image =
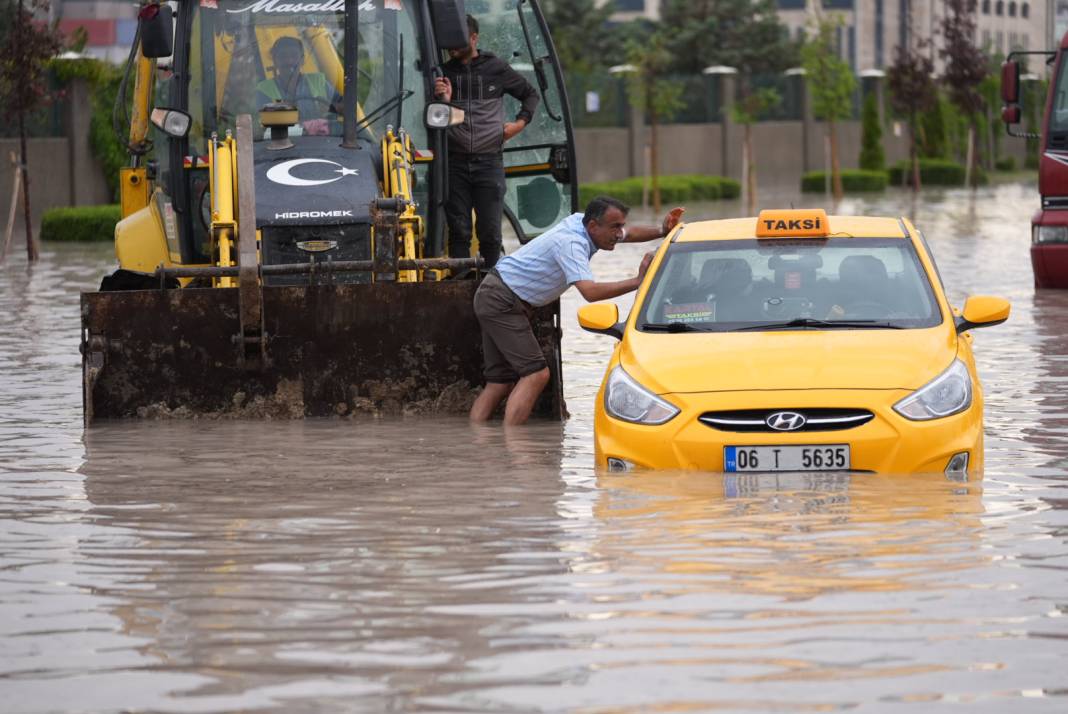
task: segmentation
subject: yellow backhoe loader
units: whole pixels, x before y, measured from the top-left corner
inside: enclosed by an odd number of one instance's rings
[[[121,173],[122,216],[114,237],[119,268],[81,298],[85,420],[154,416],[322,416],[374,411],[462,412],[481,383],[481,335],[471,304],[481,270],[477,257],[444,257],[448,127],[465,120],[463,108],[435,102],[431,94],[446,48],[466,44],[464,0],[149,0],[143,5],[117,108],[129,147],[132,161]],[[536,86],[542,98],[531,126],[505,148],[507,224],[524,243],[576,208],[574,143],[563,79],[537,0],[503,0],[480,12],[482,46],[507,59]],[[536,411],[548,418],[562,418],[559,306],[541,308],[535,324],[554,376]],[[281,65],[291,60],[299,71],[297,96],[279,97]]]

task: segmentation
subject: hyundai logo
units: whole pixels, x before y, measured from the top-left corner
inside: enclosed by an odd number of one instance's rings
[[[802,414],[795,412],[783,411],[774,413],[768,416],[765,421],[768,427],[777,431],[794,431],[802,428],[807,422],[806,417]]]

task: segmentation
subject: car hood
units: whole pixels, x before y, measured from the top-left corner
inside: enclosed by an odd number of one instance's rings
[[[801,330],[774,332],[700,333],[665,334],[629,331],[620,349],[620,362],[625,370],[645,386],[660,394],[723,391],[819,389],[918,389],[948,367],[956,355],[957,337],[954,331],[940,327],[920,330]]]

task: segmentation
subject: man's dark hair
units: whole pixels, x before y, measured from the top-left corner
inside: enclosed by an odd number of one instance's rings
[[[290,36],[282,36],[274,43],[271,49],[272,56],[278,51],[283,49],[287,46],[290,46],[304,54],[304,46],[300,39]]]
[[[587,224],[591,221],[600,221],[610,208],[615,208],[622,212],[626,217],[629,213],[630,209],[625,203],[611,197],[605,196],[599,196],[590,201],[586,208],[585,214],[583,218],[583,225]]]
[[[469,34],[479,34],[479,25],[477,20],[471,15],[467,13],[466,18]]]

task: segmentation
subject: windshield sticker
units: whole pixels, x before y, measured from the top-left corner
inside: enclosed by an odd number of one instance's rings
[[[674,305],[670,304],[664,306],[664,320],[670,322],[680,322],[684,323],[699,322],[710,322],[715,321],[715,312],[714,305],[707,302]]]
[[[255,3],[239,8],[226,10],[231,14],[238,14],[247,12],[256,13],[278,14],[315,13],[339,13],[345,10],[345,0],[325,0],[321,2],[285,2],[281,0],[259,0]],[[363,0],[357,8],[362,11],[372,11],[376,9],[374,0]]]
[[[286,161],[271,167],[266,174],[267,179],[278,184],[301,187],[316,186],[332,183],[348,175],[359,176],[359,171],[355,169],[349,169],[333,161],[322,159],[307,158]],[[339,174],[332,177],[316,179],[310,179],[300,178],[292,175],[292,169],[305,164],[328,164],[338,168],[329,173]]]

